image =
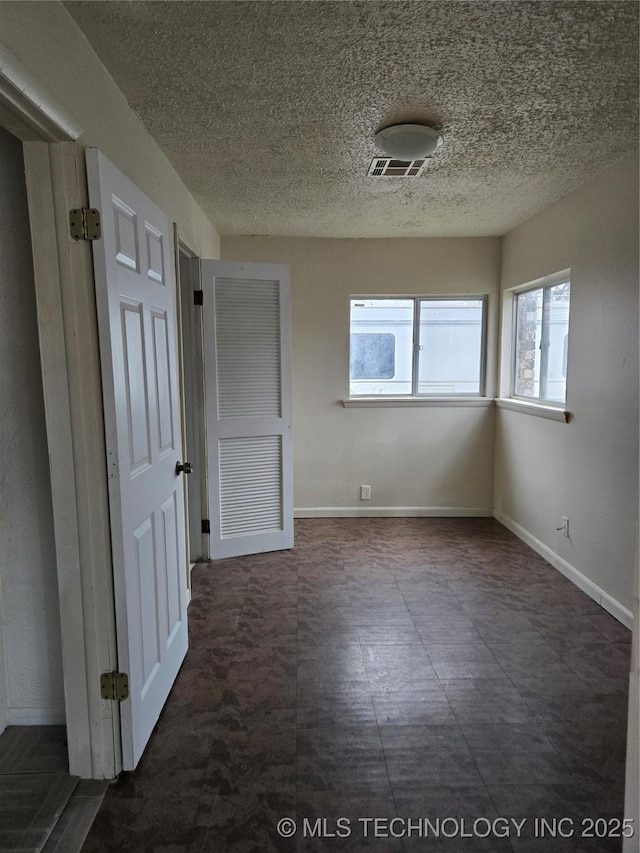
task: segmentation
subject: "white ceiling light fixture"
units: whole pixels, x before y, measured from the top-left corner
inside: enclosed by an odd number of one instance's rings
[[[409,161],[424,158],[431,157],[441,145],[443,140],[436,130],[428,126],[416,124],[400,124],[387,127],[375,134],[375,142],[377,147],[387,155],[398,160]]]

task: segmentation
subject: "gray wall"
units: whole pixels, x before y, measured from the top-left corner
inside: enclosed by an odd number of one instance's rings
[[[64,703],[62,687],[62,660],[51,496],[29,225],[21,143],[0,127],[0,449],[0,604],[1,614],[0,669],[4,670],[0,691],[0,729],[4,724],[64,722]]]
[[[638,159],[635,154],[607,169],[503,238],[502,289],[514,287],[566,268],[571,268],[571,298],[566,408],[572,413],[569,424],[554,422],[503,409],[497,412],[495,506],[499,519],[515,524],[627,610],[632,610],[633,574],[636,570],[635,541],[638,516]],[[570,518],[570,539],[556,531],[562,515]]]

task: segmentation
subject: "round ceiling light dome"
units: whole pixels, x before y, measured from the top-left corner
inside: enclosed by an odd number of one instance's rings
[[[424,125],[414,124],[398,124],[383,129],[375,134],[375,142],[378,148],[390,157],[400,160],[407,161],[429,157],[442,145],[442,137],[432,128]]]

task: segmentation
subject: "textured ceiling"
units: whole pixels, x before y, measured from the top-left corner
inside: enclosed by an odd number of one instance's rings
[[[75,2],[64,3],[135,110],[222,234],[255,234],[353,237],[495,235],[505,232],[637,147],[638,77],[638,3],[547,0],[498,2],[433,0],[368,2],[111,2]],[[420,179],[368,178],[366,172],[375,151],[373,132],[389,124],[414,120],[439,128],[444,144]]]

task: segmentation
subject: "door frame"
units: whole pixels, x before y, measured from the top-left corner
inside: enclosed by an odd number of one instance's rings
[[[23,141],[32,246],[53,511],[56,564],[59,588],[65,706],[70,773],[85,778],[110,779],[122,770],[118,703],[100,699],[99,674],[116,669],[117,661],[103,410],[93,272],[90,244],[70,237],[68,219],[70,209],[87,206],[86,172],[83,146],[75,142],[82,133],[72,118],[5,48],[0,45],[0,124]]]
[[[184,458],[192,462],[199,486],[199,493],[196,507],[192,507],[189,500],[189,487],[193,481],[188,481],[185,496],[187,544],[187,559],[190,572],[195,562],[210,559],[209,535],[200,530],[201,519],[209,518],[209,501],[206,430],[205,426],[206,404],[204,375],[203,330],[202,309],[194,304],[194,292],[202,289],[199,257],[180,237],[176,225],[175,236],[176,276],[178,299],[178,324],[181,389],[181,405],[184,448]],[[195,412],[188,408],[189,399],[195,403]],[[193,517],[194,508],[199,516],[197,524]],[[189,576],[188,587],[190,593],[191,585]]]

